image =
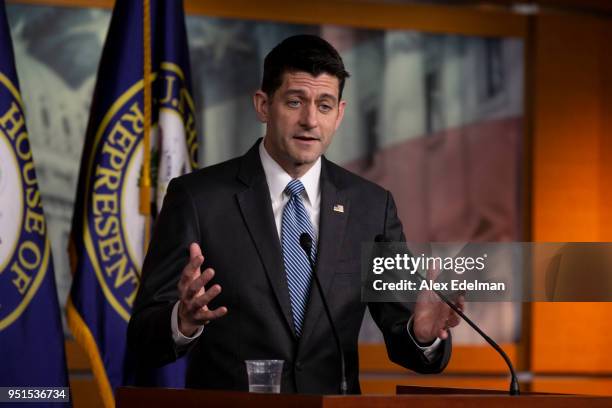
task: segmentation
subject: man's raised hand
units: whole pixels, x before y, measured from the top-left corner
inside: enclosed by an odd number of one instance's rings
[[[216,284],[206,290],[205,285],[214,277],[215,272],[211,267],[201,272],[200,268],[204,261],[200,246],[196,243],[192,243],[189,248],[190,258],[188,263],[183,270],[178,285],[179,296],[178,319],[178,323],[179,331],[184,335],[190,337],[203,325],[226,314],[228,309],[223,306],[212,310],[208,308],[208,304],[221,292],[221,286]]]

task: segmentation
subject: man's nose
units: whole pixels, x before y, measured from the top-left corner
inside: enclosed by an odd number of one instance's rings
[[[314,128],[318,126],[317,109],[316,104],[306,104],[303,108],[301,113],[300,121],[300,125],[306,129],[310,129]]]

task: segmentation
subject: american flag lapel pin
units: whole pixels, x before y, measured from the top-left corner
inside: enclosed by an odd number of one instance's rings
[[[335,204],[337,205],[334,205],[333,210],[334,212],[343,213],[344,213],[344,206],[339,204]]]

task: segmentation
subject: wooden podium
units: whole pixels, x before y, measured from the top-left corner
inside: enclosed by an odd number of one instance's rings
[[[269,394],[260,394],[244,392],[151,388],[120,387],[116,395],[116,404],[117,408],[136,407],[152,408],[157,407],[174,407],[178,408],[201,407],[216,407],[220,408],[249,407],[274,408],[279,407],[312,408],[361,408],[370,407],[374,408],[415,407],[421,408],[486,407],[515,407],[528,408],[532,407],[569,408],[587,407],[591,408],[612,407],[612,397],[603,397],[551,394],[527,394],[519,396],[510,396],[498,391],[424,387],[397,387],[398,395],[353,395],[349,396],[331,395]]]

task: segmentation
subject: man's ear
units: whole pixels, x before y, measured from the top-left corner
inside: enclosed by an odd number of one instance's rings
[[[253,100],[254,106],[258,119],[263,123],[267,123],[269,114],[268,109],[268,96],[265,92],[261,90],[257,90],[253,96]]]
[[[338,106],[338,115],[336,120],[335,129],[336,130],[338,129],[341,123],[344,116],[345,106],[346,108],[346,102],[345,100],[341,100]]]

